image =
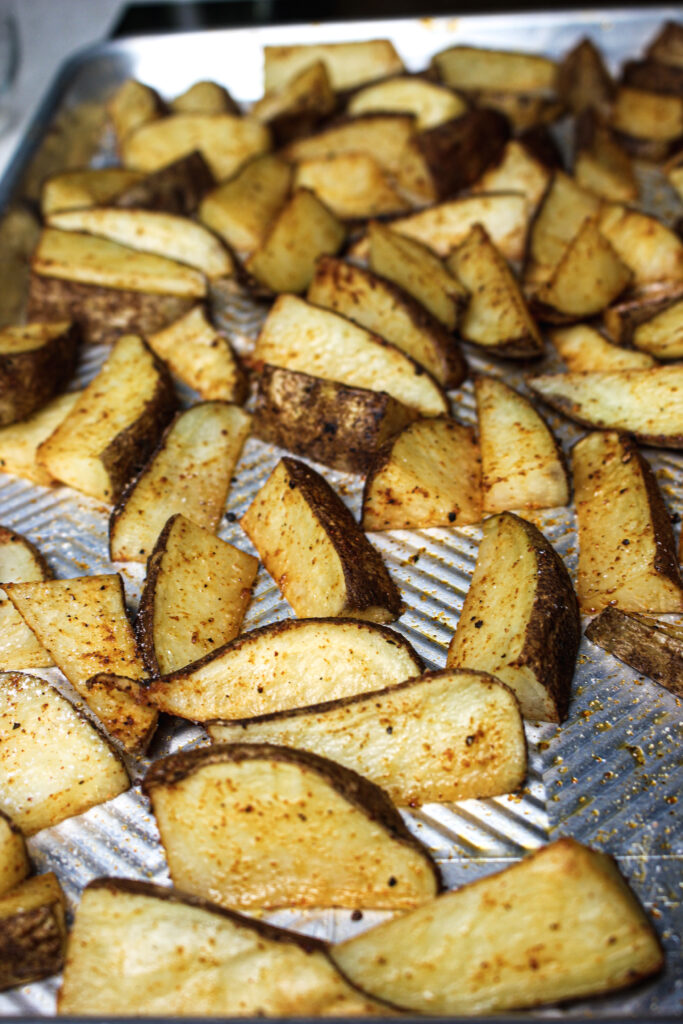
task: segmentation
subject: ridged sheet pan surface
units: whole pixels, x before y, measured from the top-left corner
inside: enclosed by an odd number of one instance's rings
[[[666,973],[631,992],[534,1013],[538,1016],[656,1016],[680,1013],[683,1006],[683,832],[680,808],[683,797],[683,717],[679,699],[582,640],[568,721],[561,727],[529,724],[530,771],[522,793],[446,806],[430,805],[404,815],[410,827],[435,853],[449,886],[458,886],[507,865],[551,839],[568,834],[614,855],[653,917],[667,953]],[[47,100],[33,134],[46,135],[56,115],[84,101],[100,102],[127,76],[134,75],[172,96],[201,77],[222,81],[239,101],[255,99],[261,90],[261,46],[267,42],[331,40],[389,36],[411,68],[420,68],[434,51],[460,41],[561,55],[584,34],[591,34],[614,66],[624,57],[636,55],[661,22],[677,15],[674,9],[650,8],[638,11],[432,19],[269,28],[134,39],[97,48],[70,63]],[[407,609],[395,627],[412,643],[430,668],[442,668],[476,561],[479,527],[379,533],[371,535],[401,590]],[[38,870],[56,870],[73,908],[85,883],[104,874],[168,883],[168,872],[150,809],[137,787],[113,801],[36,835],[28,844]],[[58,578],[112,571],[107,554],[107,508],[64,487],[49,490],[0,474],[0,522],[25,534],[40,547]],[[250,438],[239,463],[220,537],[253,551],[237,522],[282,452]],[[298,913],[279,912],[268,919],[332,940],[344,938],[386,916],[368,912],[356,923],[348,910]],[[577,544],[574,509],[557,509],[529,515],[576,573]],[[53,1013],[58,978],[0,995],[0,1013],[27,1016]],[[261,567],[244,629],[267,624],[292,614],[268,575]],[[242,351],[249,349],[264,309],[239,296],[219,311],[221,322]],[[683,512],[683,457],[679,453],[647,451],[672,512]],[[151,759],[206,739],[199,727],[168,720],[152,743]],[[360,478],[321,469],[357,515],[363,487]],[[646,200],[670,218],[681,212],[659,179],[646,176]],[[0,191],[5,202],[20,186],[31,153],[27,142]],[[502,376],[524,390],[523,372],[488,363],[469,350],[470,366]],[[137,605],[144,568],[119,564],[131,609]],[[476,420],[472,387],[467,384],[453,396],[456,414],[468,424]],[[107,353],[91,348],[83,359],[78,382],[90,380]],[[549,419],[567,448],[581,432],[552,414]],[[112,160],[111,139],[105,137],[93,157],[98,164]],[[38,672],[70,691],[55,669]],[[149,761],[131,766],[138,779]]]

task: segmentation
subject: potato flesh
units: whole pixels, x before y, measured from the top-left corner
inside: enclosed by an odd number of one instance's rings
[[[292,171],[291,167],[275,155],[266,154],[251,161],[232,178],[205,196],[199,208],[199,219],[219,235],[233,248],[241,252],[251,252],[264,243],[275,219],[285,204],[291,187]]]
[[[659,969],[663,959],[655,932],[609,856],[582,847],[573,840],[564,839],[545,847],[509,869],[444,895],[421,908],[334,947],[331,954],[347,976],[370,993],[417,1013],[463,1016],[529,1006],[608,991],[628,984]]]
[[[42,347],[68,330],[71,325],[67,322],[53,324],[41,323],[36,323],[19,326],[6,326],[0,329],[0,356],[9,356],[35,350]]]
[[[163,109],[157,94],[153,89],[134,79],[127,79],[117,90],[106,107],[112,122],[119,145],[130,132],[144,124],[157,119],[162,115]]]
[[[551,172],[530,154],[523,145],[513,138],[506,145],[502,159],[499,164],[487,170],[472,188],[474,193],[509,192],[521,192],[526,197],[529,213],[533,211],[541,200],[550,180]]]
[[[0,675],[0,761],[3,770],[0,785],[0,807],[28,836],[112,798],[129,788],[130,783],[124,767],[97,730],[48,684],[31,676],[10,673]]]
[[[338,792],[331,781],[307,765],[266,758],[201,766],[176,784],[151,786],[149,792],[173,881],[182,891],[207,898],[222,906],[246,910],[283,907],[411,908],[436,895],[436,878],[425,854],[392,836],[374,815]]]
[[[683,98],[679,96],[667,95],[660,92],[653,92],[622,86],[617,92],[613,109],[611,123],[613,128],[625,134],[641,139],[650,139],[662,142],[677,141],[683,133]]]
[[[385,461],[379,456],[376,469],[370,471],[363,499],[363,527],[368,530],[379,530],[441,526],[458,526],[479,522],[481,518],[481,478],[479,450],[471,430],[453,421],[436,419],[419,421],[409,425],[396,438]]]
[[[449,86],[466,90],[499,90],[505,92],[554,92],[558,65],[549,59],[536,55],[463,46],[454,46],[435,55],[433,62],[442,78]]]
[[[480,438],[483,512],[498,512],[516,508],[542,508],[567,505],[570,501],[567,475],[557,444],[547,425],[528,400],[518,394],[502,382],[490,377],[480,377],[475,383]]]
[[[254,349],[254,359],[354,386],[377,391],[383,390],[407,406],[418,409],[424,416],[437,415],[447,411],[447,400],[435,382],[398,349],[342,317],[309,304],[293,296],[282,296],[277,300],[265,322]]]
[[[635,347],[643,352],[649,353],[659,359],[683,359],[683,300],[680,300],[662,312],[636,327],[633,336],[633,343]]]
[[[141,173],[120,168],[100,168],[78,171],[67,171],[48,178],[43,185],[41,195],[41,210],[44,218],[59,211],[69,209],[90,207],[113,199],[118,193],[139,182],[144,177]]]
[[[414,117],[398,114],[369,114],[359,118],[354,118],[340,125],[329,128],[317,134],[293,141],[284,152],[288,160],[299,163],[304,161],[360,152],[372,155],[377,164],[386,171],[396,175],[400,171],[405,148],[415,133]]]
[[[221,402],[199,403],[180,414],[169,429],[157,451],[115,513],[110,526],[110,552],[113,561],[146,561],[163,527],[170,516],[178,512],[211,532],[215,532],[220,524],[232,474],[250,427],[250,416],[237,406]]]
[[[663,613],[683,610],[683,592],[680,581],[676,582],[657,569],[662,524],[655,519],[640,465],[632,452],[625,448],[622,439],[615,433],[593,433],[582,439],[573,449],[573,475],[579,534],[579,559],[577,591],[583,612],[596,612],[612,603],[624,611]]]
[[[295,172],[294,187],[310,189],[338,217],[343,219],[364,218],[405,211],[411,207],[393,186],[386,173],[369,153],[352,152],[299,161]]]
[[[247,634],[233,647],[217,653],[215,658],[188,672],[164,679],[149,688],[150,697],[159,709],[198,721],[217,719],[240,719],[336,699],[392,685],[420,672],[422,664],[408,645],[396,642],[395,635],[370,623],[315,620],[291,620],[253,635]]]
[[[211,910],[174,900],[117,890],[115,881],[109,886],[102,885],[85,890],[70,937],[63,983],[58,998],[59,1014],[129,1014],[133,1008],[138,1015],[233,1016],[312,1014],[330,1015],[361,1014],[371,1010],[374,1002],[350,988],[321,951],[308,952],[295,943],[266,937],[246,918],[237,923]]]
[[[246,385],[244,372],[238,362],[228,340],[219,334],[208,320],[202,306],[197,306],[165,328],[147,336],[148,345],[168,366],[172,374],[197,391],[201,398],[208,401],[221,400],[240,403],[245,397]]]
[[[56,479],[38,462],[37,453],[40,446],[53,433],[66,417],[80,396],[80,392],[71,392],[57,397],[27,419],[0,429],[0,471],[13,474],[48,488]]]
[[[463,99],[451,90],[427,81],[406,77],[400,77],[368,86],[353,95],[347,107],[348,112],[353,115],[368,113],[393,111],[398,112],[410,112],[416,116],[416,131],[428,130],[465,113],[468,107]]]
[[[605,204],[599,216],[599,230],[609,241],[625,264],[633,271],[635,285],[663,281],[683,281],[683,244],[676,234],[655,218],[617,204]]]
[[[596,329],[586,324],[578,324],[570,327],[557,329],[550,332],[550,340],[569,370],[574,372],[593,371],[606,371],[655,367],[655,360],[643,352],[636,352],[611,343]]]
[[[172,100],[170,106],[173,111],[179,113],[213,114],[228,113],[236,113],[235,105],[224,87],[212,81],[197,81],[190,87]]]
[[[399,805],[414,805],[496,795],[517,788],[526,775],[526,752],[522,722],[517,702],[511,692],[489,676],[468,671],[446,670],[391,688],[330,705],[249,722],[214,724],[208,727],[213,742],[269,742],[317,753],[360,773],[380,787]]]
[[[617,298],[631,280],[631,271],[619,257],[609,241],[600,233],[595,220],[587,219],[567,249],[551,277],[537,292],[537,300],[572,318],[590,317],[601,311]]]
[[[250,115],[262,122],[271,124],[275,122],[277,140],[277,125],[280,119],[296,121],[298,117],[302,118],[302,125],[307,127],[310,122],[322,119],[325,115],[333,113],[337,105],[337,101],[331,85],[327,69],[322,61],[316,61],[301,70],[280,87],[267,92],[251,106]],[[297,130],[293,135],[297,136],[302,133]]]
[[[4,896],[21,883],[30,871],[30,864],[23,835],[17,827],[12,825],[10,821],[4,814],[0,814],[0,896]]]
[[[581,187],[563,172],[557,170],[530,229],[528,265],[525,270],[525,278],[532,283],[547,281],[564,256],[568,246],[576,236],[587,218],[595,217],[599,213],[600,199]]]
[[[6,596],[4,591],[0,586],[0,661],[5,671],[51,666],[53,660]],[[45,563],[41,563],[31,546],[23,541],[22,537],[0,526],[0,583],[41,581],[49,577]]]
[[[387,38],[354,42],[298,45],[264,46],[265,92],[284,86],[296,74],[317,61],[322,61],[328,72],[333,89],[339,92],[404,70],[403,65],[392,43]]]

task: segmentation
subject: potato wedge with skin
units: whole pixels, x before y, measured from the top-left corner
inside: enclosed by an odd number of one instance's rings
[[[245,264],[247,271],[254,276],[259,283],[275,293],[285,292],[300,293],[306,290],[314,274],[316,258],[324,254],[335,254],[342,246],[346,237],[346,229],[327,207],[309,190],[299,188],[282,209],[263,244],[250,255]]]
[[[447,657],[448,667],[478,669],[491,673],[507,684],[518,698],[524,718],[561,723],[566,718],[575,663],[581,636],[579,607],[569,575],[562,560],[541,532],[532,524],[508,511],[485,521],[474,574]]]
[[[593,109],[583,112],[575,121],[575,144],[574,173],[577,183],[582,187],[606,199],[621,202],[636,201],[639,195],[639,187],[629,155],[617,142],[608,126],[598,118]]]
[[[569,327],[559,328],[549,331],[549,339],[570,371],[574,372],[593,371],[606,371],[655,367],[656,363],[652,357],[642,352],[636,352],[611,343],[607,338],[596,329],[588,324],[577,324]]]
[[[543,419],[530,402],[503,382],[490,377],[477,377],[474,383],[477,408],[481,462],[482,507],[484,513],[495,513],[511,509],[556,507],[570,504],[569,482],[562,448]]]
[[[251,107],[250,115],[268,125],[277,146],[283,146],[297,138],[311,134],[320,122],[335,111],[338,101],[331,84],[329,74],[323,61],[316,61],[298,72],[279,87],[269,91]]]
[[[260,439],[286,449],[295,455],[310,458],[336,469],[348,472],[366,473],[375,453],[387,439],[416,418],[418,414],[386,393],[351,387],[278,367],[263,365],[257,379],[258,389],[254,411],[253,434]]]
[[[240,524],[256,548],[265,567],[298,617],[322,616],[359,618],[381,623],[393,621],[401,614],[402,606],[400,595],[379,554],[367,539],[348,509],[323,477],[302,462],[285,456],[278,464],[241,519]]]
[[[655,313],[652,317],[636,326],[633,332],[632,343],[636,349],[662,360],[679,359],[683,358],[683,296],[662,311]]]
[[[574,114],[581,114],[586,108],[607,112],[615,94],[615,85],[599,50],[590,38],[584,37],[567,53],[559,64],[557,78],[557,91]]]
[[[509,358],[528,358],[543,354],[544,343],[519,286],[506,261],[493,243],[482,225],[477,224],[447,260],[447,267],[469,292],[469,302],[460,319],[457,332],[466,340],[481,346],[497,355]]]
[[[28,417],[44,406],[66,387],[75,370],[82,335],[77,325],[69,322],[53,323],[33,323],[22,326],[7,326],[0,329],[0,426],[6,426]]]
[[[396,187],[393,180],[370,153],[362,152],[351,152],[303,160],[297,163],[294,178],[294,188],[307,188],[324,203],[335,216],[343,220],[373,217],[406,212],[412,207]]]
[[[526,746],[518,702],[510,690],[492,677],[480,672],[449,670],[425,674],[379,691],[236,722],[208,724],[208,730],[214,743],[274,743],[316,753],[354,770],[382,788],[396,804],[413,806],[434,801],[443,802],[500,794],[517,788],[526,776]]]
[[[19,670],[49,666],[53,664],[53,660],[6,596],[1,585],[5,583],[43,581],[52,577],[52,573],[47,563],[36,547],[24,537],[5,527],[0,525],[0,663],[5,671]]]
[[[413,114],[416,119],[415,126],[418,131],[428,130],[464,114],[468,108],[466,101],[452,90],[420,77],[404,75],[391,78],[368,85],[355,92],[351,97],[347,106],[348,113],[352,115],[393,111]]]
[[[670,64],[679,67],[683,66],[683,32],[679,23],[669,20],[664,23],[662,27],[645,52],[647,57],[666,64]]]
[[[631,439],[613,432],[595,432],[581,439],[572,450],[572,464],[579,535],[579,557],[577,591],[582,610],[589,614],[612,604],[626,612],[665,613],[683,611],[683,586],[676,558],[675,544],[669,515],[652,470]]]
[[[679,282],[659,282],[643,285],[628,291],[620,301],[604,311],[603,318],[605,329],[612,340],[620,346],[632,346],[635,329],[642,323],[651,319],[683,298],[683,280]]]
[[[446,395],[429,373],[399,349],[378,336],[331,311],[324,310],[292,295],[283,295],[276,300],[263,326],[252,355],[253,364],[264,363],[302,372],[350,386],[386,392],[398,401],[427,417],[448,412],[448,401]]]
[[[598,224],[600,231],[609,241],[625,264],[632,270],[634,276],[633,283],[639,285],[665,281],[673,283],[683,282],[683,243],[674,232],[655,218],[618,204],[604,204],[600,213]]]
[[[119,339],[97,377],[85,389],[60,425],[38,448],[37,460],[54,478],[102,501],[115,502],[129,479],[141,468],[175,410],[176,398],[168,371],[141,339],[132,334]]]
[[[57,397],[27,419],[0,429],[0,472],[9,473],[31,481],[47,488],[56,483],[55,479],[37,460],[37,451],[40,446],[61,424],[80,397],[81,392],[71,392]]]
[[[582,188],[570,177],[559,169],[554,175],[529,228],[528,248],[524,272],[524,281],[530,285],[538,285],[550,279],[554,271],[564,256],[569,245],[576,236],[587,218],[592,218],[598,215],[600,208],[600,199],[592,193]]]
[[[50,176],[43,183],[41,194],[41,211],[44,219],[59,211],[78,208],[85,208],[108,202],[123,190],[141,181],[144,177],[143,173],[116,167],[89,169],[60,172]]]
[[[81,232],[103,238],[138,251],[153,253],[196,268],[210,280],[233,275],[235,269],[232,257],[221,241],[200,224],[170,213],[147,210],[121,209],[103,206],[89,209],[60,211],[47,218],[49,226],[60,230]]]
[[[424,667],[418,655],[401,635],[374,623],[339,619],[289,619],[248,632],[184,670],[150,683],[145,696],[159,709],[181,717],[203,722],[219,719],[241,719],[346,697],[370,690],[379,690],[420,673]]]
[[[170,103],[171,110],[178,113],[215,114],[226,113],[239,116],[240,112],[239,108],[226,89],[222,86],[212,81],[204,80],[195,83],[181,94],[175,97]]]
[[[67,933],[65,916],[66,900],[56,875],[51,872],[26,880],[11,892],[0,898],[0,991],[37,980],[56,973],[62,968],[66,949]]]
[[[213,533],[217,531],[222,517],[232,475],[250,428],[251,416],[239,407],[225,402],[206,402],[197,404],[179,413],[167,429],[158,447],[138,477],[131,481],[111,515],[109,527],[109,548],[112,561],[146,561],[167,521],[173,514],[181,512],[194,522]]]
[[[354,42],[264,46],[265,91],[283,87],[300,71],[319,61],[323,63],[328,73],[332,87],[336,91],[346,90],[394,74],[404,72],[403,64],[392,43],[387,38]]]
[[[21,883],[31,871],[31,867],[24,838],[21,831],[6,814],[0,811],[0,896],[3,896]]]
[[[594,619],[590,622],[585,632],[588,639],[631,667],[637,672],[652,679],[679,697],[683,697],[683,640],[679,637],[670,635],[665,628],[659,629],[655,623],[647,621],[637,615],[629,615],[612,606],[608,606]]]
[[[14,606],[50,653],[56,664],[110,733],[129,753],[140,754],[144,751],[156,727],[157,715],[153,708],[141,706],[131,697],[114,707],[109,700],[98,701],[98,693],[88,690],[86,683],[96,673],[106,671],[141,680],[146,676],[146,668],[137,647],[134,634],[126,613],[122,578],[114,573],[61,580],[6,584],[5,589]]]
[[[499,161],[485,171],[472,186],[472,193],[515,192],[523,193],[527,201],[529,215],[533,212],[542,198],[548,186],[552,171],[537,158],[520,139],[511,139],[507,143]]]
[[[293,172],[291,166],[275,155],[268,154],[254,158],[242,167],[237,174],[208,193],[203,199],[199,208],[199,219],[235,250],[249,253],[260,247],[266,240],[275,219],[284,207],[290,192]]]
[[[84,1014],[196,1015],[237,1016],[307,1014],[329,1016],[392,1012],[350,986],[330,961],[325,942],[278,928],[171,889],[139,881],[103,878],[90,883],[85,889],[69,939],[63,983],[58,997],[58,1012],[63,1015]],[[135,971],[120,971],[133,948],[137,950]]]
[[[128,134],[120,146],[123,166],[149,173],[156,171],[175,160],[196,150],[200,151],[217,181],[230,177],[249,159],[272,148],[269,130],[253,118],[236,116],[231,114],[184,114],[172,115],[141,126]]]
[[[119,148],[126,136],[136,129],[163,116],[166,111],[166,106],[156,91],[150,87],[134,79],[126,79],[107,103],[107,111],[113,125]]]
[[[413,1013],[442,1016],[490,1013],[595,994],[627,986],[658,971],[665,961],[655,930],[611,858],[566,838],[544,847],[513,866],[442,896],[418,909],[333,947],[332,956],[346,975],[369,992]]]
[[[657,60],[645,58],[641,60],[629,60],[622,66],[621,83],[632,88],[651,92],[676,95],[683,95],[683,65],[679,66],[663,63]]]
[[[286,147],[282,154],[286,160],[297,163],[307,160],[325,158],[347,153],[365,152],[371,155],[383,170],[399,177],[406,147],[415,134],[415,120],[413,116],[399,113],[367,114],[345,119],[310,136],[295,140]]]
[[[612,109],[611,124],[624,148],[634,156],[645,160],[656,161],[664,160],[681,148],[683,141],[683,95],[670,95],[622,85],[618,88]]]
[[[205,159],[199,151],[194,151],[149,174],[127,171],[128,174],[135,174],[138,180],[119,191],[107,204],[122,209],[145,209],[161,211],[171,214],[189,217],[195,212],[203,196],[215,186],[215,180]]]
[[[362,524],[365,530],[412,529],[437,526],[459,526],[481,521],[481,473],[479,449],[472,430],[450,419],[436,418],[411,423],[378,451],[368,472],[363,495]]]
[[[628,432],[643,443],[666,448],[683,448],[683,366],[673,365],[642,369],[633,369],[582,373],[550,374],[529,379],[528,387],[548,404],[577,422],[590,427]]]
[[[419,302],[450,331],[454,330],[467,299],[466,289],[448,270],[440,258],[422,243],[412,238],[405,237],[380,223],[373,220],[368,228],[369,248],[369,264],[372,271],[396,284]]]
[[[239,634],[258,567],[256,558],[221,540],[179,513],[170,518],[161,532],[148,561],[146,578],[135,626],[137,638],[149,669],[155,675],[171,673],[199,659],[234,639]]]
[[[337,312],[384,338],[401,349],[427,369],[443,387],[458,387],[466,377],[467,366],[457,341],[425,307],[395,283],[362,267],[331,257],[322,257],[317,261],[315,274],[307,293],[307,301]]]
[[[112,798],[128,789],[130,782],[123,763],[96,728],[48,683],[41,679],[20,673],[0,673],[0,808],[28,836]]]
[[[555,62],[544,57],[531,54],[458,45],[439,52],[431,60],[441,79],[449,86],[466,92],[474,90],[498,90],[502,92],[535,93],[554,93],[558,68]]]
[[[424,846],[413,838],[393,804],[381,789],[347,768],[319,756],[279,746],[246,743],[217,746],[176,754],[155,762],[143,780],[143,792],[150,799],[174,884],[184,891],[229,908],[328,907],[410,909],[434,897],[442,887],[440,873]]]

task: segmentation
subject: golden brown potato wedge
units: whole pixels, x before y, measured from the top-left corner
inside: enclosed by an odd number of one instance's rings
[[[683,243],[674,231],[653,217],[615,203],[602,206],[599,218],[599,230],[610,242],[622,260],[633,272],[635,285],[640,285],[665,281],[673,283],[683,281]]]
[[[611,857],[566,838],[544,847],[510,868],[446,894],[416,910],[377,927],[332,948],[333,958],[345,975],[368,992],[412,1013],[439,1016],[482,1014],[596,994],[627,986],[660,970],[665,960],[656,932]]]
[[[660,30],[650,44],[645,52],[646,56],[659,62],[679,67],[683,66],[683,33],[680,23],[670,20],[665,22]]]
[[[416,119],[415,126],[418,131],[431,129],[466,113],[468,107],[466,101],[451,89],[417,76],[399,75],[365,86],[354,93],[348,102],[347,111],[352,115],[392,111],[413,114]]]
[[[508,511],[485,520],[483,540],[480,545],[475,570],[448,654],[448,667],[477,669],[491,673],[511,687],[518,699],[524,716],[532,720],[560,722],[566,718],[575,663],[581,636],[579,607],[569,575],[561,558],[537,527]]]
[[[459,526],[481,521],[481,473],[479,449],[471,429],[447,418],[435,418],[411,423],[381,448],[373,460],[366,479],[363,497],[362,524],[365,530],[411,529],[438,526]]]
[[[337,98],[331,84],[327,68],[322,60],[318,60],[299,71],[279,87],[268,92],[251,107],[250,115],[269,126],[276,145],[283,146],[295,139],[312,133],[321,121],[334,112],[337,106]]]
[[[329,907],[410,909],[434,897],[441,888],[440,872],[425,848],[411,835],[393,804],[379,787],[339,764],[313,754],[278,746],[246,743],[214,746],[177,754],[155,762],[143,780],[143,792],[148,796],[159,828],[173,883],[185,892],[212,900],[221,906],[249,910],[283,907]]]
[[[146,578],[135,626],[137,638],[150,672],[156,676],[176,671],[231,641],[239,634],[258,567],[258,559],[224,542],[180,513],[170,518],[161,532],[148,561]]]
[[[326,945],[317,939],[280,929],[171,889],[138,881],[104,878],[90,883],[84,892],[69,939],[64,977],[58,1000],[59,1014],[143,1015],[272,1016],[300,1014],[355,1016],[389,1011],[350,986],[330,961]],[[144,958],[137,957],[134,971],[121,971],[121,966],[134,947],[147,950]],[[140,935],[155,938],[140,945]]]
[[[464,240],[452,253],[447,261],[447,266],[470,293],[468,305],[462,315],[458,327],[459,334],[466,340],[481,346],[497,355],[509,358],[527,358],[541,355],[544,347],[543,339],[530,313],[520,288],[505,259],[493,243],[482,225],[476,223]]]
[[[618,88],[612,109],[611,124],[624,148],[634,156],[645,160],[658,161],[664,160],[679,149],[683,141],[683,95],[665,95],[667,94],[623,85]]]
[[[107,111],[113,125],[119,148],[126,136],[138,127],[162,117],[167,109],[156,91],[150,87],[134,79],[126,79],[116,91],[107,104]]]
[[[683,385],[683,365],[673,365],[650,368],[578,373],[552,374],[531,378],[528,382],[530,388],[547,403],[577,422],[591,427],[628,432],[644,443],[667,448],[683,448],[683,404],[681,400]]]
[[[112,561],[146,561],[169,517],[179,512],[214,534],[217,530],[222,517],[232,475],[250,428],[251,416],[238,406],[224,402],[202,402],[179,413],[168,428],[144,469],[127,487],[111,515],[109,527],[109,548]]]
[[[178,113],[215,114],[225,113],[239,115],[239,108],[225,88],[213,81],[204,80],[195,83],[182,93],[175,97],[170,103],[171,110]]]
[[[384,170],[373,156],[366,152],[345,152],[327,156],[301,160],[297,163],[294,178],[294,187],[309,189],[338,219],[349,220],[381,216],[406,212],[412,207],[397,188],[392,177]]]
[[[668,64],[651,58],[627,61],[622,67],[621,78],[622,84],[633,88],[651,92],[678,95],[683,94],[683,65]]]
[[[594,371],[606,371],[655,367],[656,363],[652,357],[643,352],[638,352],[613,344],[595,328],[587,324],[577,324],[572,326],[555,329],[549,332],[550,340],[569,370],[573,372]]]
[[[683,696],[683,639],[679,636],[668,632],[664,623],[660,629],[656,622],[634,614],[629,615],[612,606],[608,606],[594,619],[590,622],[585,632],[588,639],[636,670],[640,674],[646,675],[679,697]]]
[[[7,584],[5,588],[12,603],[51,655],[59,668],[114,738],[131,754],[143,753],[156,727],[157,714],[153,708],[138,705],[131,697],[114,707],[109,700],[98,700],[98,693],[88,690],[86,681],[99,672],[106,671],[137,679],[145,678],[146,668],[137,647],[134,634],[126,613],[124,592],[121,577],[115,574],[78,577],[71,579]]]
[[[588,108],[604,112],[608,111],[615,92],[615,85],[599,50],[590,38],[584,37],[567,53],[559,64],[557,78],[557,89],[566,104],[574,114],[580,114]]]
[[[189,217],[195,212],[202,198],[215,184],[215,180],[205,159],[199,151],[194,151],[175,160],[154,172],[144,175],[140,172],[124,172],[130,174],[135,174],[138,180],[121,189],[107,204],[124,209],[148,209]]]
[[[362,267],[331,257],[322,257],[317,261],[315,274],[307,293],[308,301],[339,313],[391,342],[427,369],[443,387],[458,387],[466,377],[467,369],[464,357],[454,336],[415,299],[395,283]]]
[[[210,322],[203,306],[197,305],[177,320],[160,330],[146,335],[149,346],[167,366],[173,375],[198,392],[200,398],[208,401],[219,400],[241,404],[247,399],[249,387],[247,376],[228,339],[221,335]]]
[[[317,753],[355,771],[384,789],[395,803],[410,806],[436,801],[440,802],[495,795],[518,788],[526,774],[526,746],[518,701],[507,687],[483,672],[447,670],[430,673],[374,692],[242,721],[208,725],[213,742],[275,743]]]
[[[481,464],[482,510],[487,514],[522,508],[543,508],[567,505],[570,499],[568,477],[562,449],[542,417],[528,400],[503,382],[491,377],[478,377],[475,382]]]
[[[115,502],[129,479],[141,468],[172,415],[176,405],[176,398],[168,371],[141,339],[133,335],[125,335],[117,341],[108,359],[93,382],[83,391],[71,410],[49,438],[38,447],[38,460],[54,478],[102,501]]]
[[[43,184],[41,194],[41,211],[44,218],[63,210],[89,207],[108,202],[125,189],[143,180],[144,176],[141,172],[116,167],[88,169],[59,172],[47,178]]]
[[[327,207],[310,190],[299,188],[281,210],[263,244],[250,255],[245,264],[247,271],[254,276],[259,283],[275,293],[285,292],[300,293],[306,290],[314,274],[316,258],[324,254],[335,254],[342,246],[346,237],[346,229]]]
[[[50,666],[53,660],[9,600],[0,586],[0,663],[4,671],[9,671]],[[5,527],[0,525],[0,585],[6,583],[43,581],[52,577],[52,573],[47,563],[36,547],[24,537]]]
[[[267,154],[257,157],[245,164],[236,175],[210,192],[203,198],[199,210],[200,220],[225,240],[229,246],[240,252],[252,252],[265,242],[274,221],[284,207],[290,191],[293,172],[291,166],[274,154]]]
[[[348,509],[323,477],[302,462],[285,456],[278,464],[241,519],[241,526],[256,548],[265,567],[298,617],[324,616],[335,617],[355,617],[381,623],[393,621],[401,614],[402,606],[399,592],[390,577],[378,552],[369,542]]]
[[[379,690],[420,673],[425,666],[405,638],[386,627],[358,620],[324,619],[297,620],[290,619],[249,632],[183,670],[149,684],[144,694],[158,709],[189,719],[202,722],[218,719],[242,719],[355,695],[370,690]]]
[[[4,896],[22,882],[30,872],[31,868],[25,841],[22,832],[4,812],[0,811],[0,896]]]
[[[71,392],[57,397],[27,419],[0,429],[0,472],[10,473],[47,488],[56,482],[54,477],[38,462],[37,453],[40,446],[57,428],[66,417],[80,396],[80,392]]]
[[[272,45],[264,47],[265,92],[284,86],[294,75],[318,61],[322,62],[327,70],[332,88],[337,91],[349,89],[394,74],[403,72],[403,65],[392,43],[385,38],[354,42],[288,45]]]
[[[533,213],[545,193],[551,178],[551,171],[520,139],[511,139],[507,143],[499,161],[485,171],[472,187],[474,193],[516,192],[523,193],[527,201],[529,216]]]
[[[431,60],[442,80],[451,87],[465,91],[494,90],[527,94],[532,93],[554,93],[558,67],[552,60],[533,54],[480,48],[472,46],[457,45],[437,53]]]
[[[548,280],[564,256],[569,245],[576,236],[586,219],[596,217],[600,208],[600,199],[592,193],[582,188],[570,177],[559,169],[554,174],[543,199],[535,214],[529,230],[529,239],[524,274],[525,282],[534,285]]]
[[[683,281],[664,281],[643,285],[629,290],[620,301],[604,311],[603,318],[605,328],[612,341],[621,346],[632,346],[635,329],[642,323],[651,319],[679,301],[683,298]]]
[[[140,126],[126,136],[121,145],[121,155],[124,166],[150,173],[158,170],[175,160],[196,150],[201,152],[217,182],[230,177],[249,159],[270,149],[271,141],[269,130],[254,118],[236,116],[232,114],[194,114],[182,113],[169,116]]]
[[[632,343],[636,349],[662,360],[683,359],[683,297],[680,297],[661,311],[636,326],[633,331]]]
[[[40,409],[66,387],[75,370],[81,338],[81,333],[77,325],[69,322],[33,323],[22,326],[7,326],[0,329],[0,426],[5,426],[27,418]]]
[[[400,173],[406,146],[415,134],[415,120],[413,116],[399,113],[369,114],[345,119],[305,138],[298,139],[289,144],[283,152],[285,158],[293,162],[330,157],[346,153],[362,152],[369,153],[383,170],[396,175]]]
[[[683,586],[676,558],[675,544],[669,515],[652,470],[631,439],[613,432],[595,432],[581,439],[573,448],[572,463],[579,534],[579,559],[577,589],[582,610],[590,614],[612,604],[627,612],[665,613],[683,610]]]
[[[130,782],[123,763],[96,728],[48,683],[41,679],[18,673],[7,673],[0,676],[0,808],[28,836],[112,798],[129,788]]]
[[[397,400],[427,416],[443,414],[448,411],[448,398],[431,375],[398,348],[378,336],[331,311],[322,309],[294,296],[284,295],[276,300],[263,326],[252,356],[255,364],[265,363],[305,373],[351,386],[386,392]]]
[[[26,984],[56,973],[63,967],[67,935],[65,915],[66,900],[56,875],[50,872],[25,881],[11,892],[0,898],[0,990]]]
[[[639,195],[639,187],[629,155],[617,142],[608,126],[599,119],[594,109],[584,111],[575,121],[574,171],[575,179],[580,186],[606,199],[621,202],[636,201]]]
[[[416,418],[417,413],[386,393],[348,386],[279,367],[263,365],[258,376],[258,389],[252,430],[256,437],[286,449],[296,455],[310,458],[336,469],[348,472],[366,473],[375,453],[386,440]],[[2,436],[0,432],[0,453]]]

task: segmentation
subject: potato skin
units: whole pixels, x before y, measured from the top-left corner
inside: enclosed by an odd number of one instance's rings
[[[502,113],[483,106],[420,134],[417,141],[417,145],[429,168],[438,202],[454,195],[475,182],[489,166],[499,160],[511,133],[509,121]]]
[[[18,913],[3,921],[0,931],[0,991],[46,977],[60,971],[64,962],[65,934],[56,917],[54,905],[44,905]]]
[[[196,151],[182,157],[163,168],[146,176],[143,180],[123,190],[108,204],[115,207],[129,209],[138,208],[166,212],[183,216],[192,216],[204,195],[216,185],[215,179],[201,152]]]
[[[683,641],[634,616],[627,614],[612,606],[608,606],[590,622],[584,633],[587,638],[633,668],[640,674],[644,674],[672,692],[678,697],[683,697]]]
[[[64,389],[74,373],[82,332],[77,324],[71,322],[66,330],[44,343],[38,342],[35,348],[13,353],[0,353],[0,426],[5,426],[28,417],[43,406],[58,393]],[[58,321],[69,317],[50,316],[46,321]]]

